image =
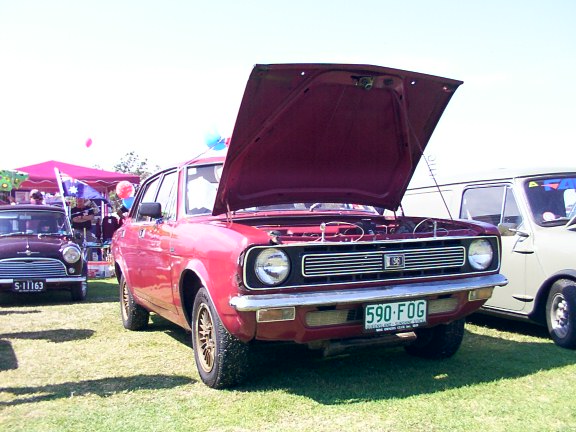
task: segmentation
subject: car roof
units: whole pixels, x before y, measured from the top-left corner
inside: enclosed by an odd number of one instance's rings
[[[576,166],[550,166],[533,164],[535,165],[517,166],[513,166],[457,173],[450,173],[442,175],[436,175],[435,180],[438,185],[446,185],[477,182],[499,181],[538,176],[556,175],[567,174],[576,175]],[[420,178],[413,181],[409,186],[409,190],[435,186],[434,181],[431,177],[424,179]]]

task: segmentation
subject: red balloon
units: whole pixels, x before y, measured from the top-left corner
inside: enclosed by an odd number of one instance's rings
[[[130,182],[126,181],[121,181],[117,184],[116,189],[116,193],[119,198],[124,199],[131,197],[134,195],[134,187]]]
[[[92,144],[92,140],[90,137],[86,142],[86,144],[85,144],[88,149]]]

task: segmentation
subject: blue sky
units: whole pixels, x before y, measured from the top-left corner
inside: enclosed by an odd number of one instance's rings
[[[465,81],[453,97],[426,150],[439,172],[467,169],[469,165],[499,167],[517,163],[576,164],[574,147],[576,84],[576,2],[569,0],[529,1],[404,1],[368,0],[361,2],[334,0],[250,1],[164,1],[0,0],[0,122],[1,168],[15,168],[51,159],[109,169],[130,151],[161,167],[192,158],[205,149],[204,134],[216,128],[224,137],[230,134],[249,71],[255,63],[329,62],[375,64],[448,77]]]

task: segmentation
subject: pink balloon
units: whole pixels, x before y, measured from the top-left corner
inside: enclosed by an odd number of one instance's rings
[[[119,198],[124,199],[131,197],[134,195],[134,187],[130,182],[126,181],[121,181],[117,184],[116,189],[116,193]]]
[[[92,140],[90,137],[86,142],[85,144],[88,149],[92,144]]]

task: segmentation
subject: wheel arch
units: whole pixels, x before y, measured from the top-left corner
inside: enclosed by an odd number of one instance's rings
[[[570,280],[576,283],[576,269],[564,269],[555,273],[546,279],[541,285],[537,293],[535,300],[535,306],[532,312],[529,316],[530,319],[541,324],[546,325],[546,305],[550,290],[553,284],[558,281],[564,279]]]
[[[186,321],[191,329],[192,327],[192,311],[196,295],[201,287],[206,286],[205,282],[203,280],[194,270],[186,269],[181,276],[179,286],[179,293],[183,311]]]

